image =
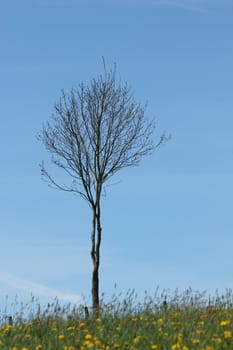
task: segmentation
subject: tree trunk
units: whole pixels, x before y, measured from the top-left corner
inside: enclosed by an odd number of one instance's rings
[[[99,275],[100,255],[101,233],[102,232],[100,216],[100,203],[97,204],[97,205],[93,207],[93,211],[92,232],[92,246],[91,255],[93,264],[92,281],[92,304],[93,310],[94,312],[98,312],[99,306]]]
[[[92,276],[92,303],[93,311],[96,312],[98,310],[99,306],[99,276],[98,267],[94,267],[93,269]]]

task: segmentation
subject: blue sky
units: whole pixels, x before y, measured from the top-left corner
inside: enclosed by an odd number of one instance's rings
[[[0,142],[1,162],[0,185],[1,245],[0,252],[0,295],[13,298],[16,293],[24,300],[31,294],[49,300],[57,295],[62,301],[78,302],[83,295],[89,303],[91,274],[90,247],[91,214],[85,202],[69,194],[50,189],[41,179],[39,165],[43,159],[50,170],[49,156],[36,138],[43,122],[49,119],[62,89],[68,90],[83,81],[87,82],[102,71],[102,55],[110,68],[116,61],[118,77],[130,84],[138,101],[142,103],[148,102],[147,114],[157,118],[157,138],[164,130],[172,136],[171,140],[152,155],[144,159],[139,167],[122,171],[113,180],[103,201],[103,239],[101,255],[100,288],[107,296],[113,294],[115,282],[119,293],[134,288],[141,296],[146,289],[152,295],[156,288],[182,291],[190,286],[195,290],[205,290],[209,293],[233,287],[233,260],[232,256],[233,236],[233,68],[233,1],[215,0],[160,0],[89,1],[69,0],[2,0],[0,4],[0,57],[1,135]]]

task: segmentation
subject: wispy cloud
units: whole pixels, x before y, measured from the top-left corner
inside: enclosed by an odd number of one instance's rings
[[[208,0],[147,0],[152,4],[168,5],[180,8],[191,11],[204,13],[208,13],[210,12],[207,6],[208,5],[215,2],[215,3],[219,0],[212,0],[211,2]]]
[[[204,13],[216,13],[214,9],[214,5],[226,5],[230,4],[230,0],[100,0],[99,3],[105,3],[109,5],[112,4],[120,4],[143,5],[167,6],[174,7],[186,10],[188,11]],[[97,1],[93,0],[86,0],[87,3],[94,3]],[[77,0],[78,2],[82,2],[82,0]]]
[[[4,285],[17,291],[22,291],[31,294],[36,297],[42,297],[54,299],[56,298],[59,300],[73,303],[78,304],[82,303],[82,299],[80,295],[76,294],[65,293],[55,289],[47,287],[47,286],[30,281],[23,279],[17,277],[8,273],[4,272],[0,272],[0,285]]]
[[[214,5],[232,5],[231,0],[99,0],[97,3],[96,0],[34,0],[38,5],[49,6],[76,6],[82,4],[92,4],[99,5],[103,4],[110,5],[128,4],[133,5],[152,5],[169,6],[178,8],[183,9],[188,11],[204,13],[216,13],[213,8]]]

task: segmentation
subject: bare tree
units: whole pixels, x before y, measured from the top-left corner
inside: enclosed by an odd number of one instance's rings
[[[111,177],[121,169],[138,165],[142,157],[149,154],[166,140],[165,135],[160,136],[158,143],[154,143],[154,134],[155,124],[154,120],[150,121],[145,118],[145,108],[136,103],[130,90],[126,84],[116,83],[116,68],[107,72],[104,64],[104,74],[91,81],[89,85],[81,84],[77,88],[73,88],[69,93],[62,92],[59,102],[55,104],[55,112],[50,122],[46,123],[39,134],[39,138],[47,149],[52,155],[51,161],[58,167],[64,170],[72,179],[70,185],[58,183],[45,168],[43,162],[41,166],[42,175],[53,187],[78,194],[87,201],[92,211],[91,255],[93,265],[92,280],[92,306],[96,309],[99,305],[99,280],[100,250],[102,234],[101,219],[101,197],[103,193],[103,187]]]

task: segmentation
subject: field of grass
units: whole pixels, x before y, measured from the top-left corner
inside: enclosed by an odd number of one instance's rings
[[[233,350],[233,300],[231,291],[227,291],[226,295],[209,298],[199,293],[194,293],[189,290],[180,296],[176,292],[170,297],[163,292],[158,298],[157,294],[152,298],[145,294],[144,302],[138,302],[134,292],[129,292],[124,299],[119,297],[113,297],[111,302],[102,305],[98,315],[92,313],[87,317],[82,306],[77,308],[69,306],[60,307],[56,301],[52,305],[48,305],[42,309],[39,305],[32,305],[23,308],[10,318],[5,311],[1,313],[0,336],[0,349],[15,350],[109,350],[178,350],[222,350],[226,349]]]

